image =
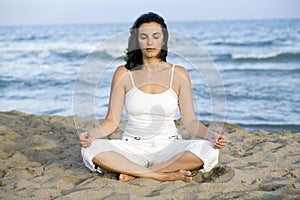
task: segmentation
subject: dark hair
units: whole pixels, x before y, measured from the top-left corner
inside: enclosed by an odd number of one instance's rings
[[[166,61],[166,59],[168,52],[168,39],[169,35],[168,33],[167,26],[165,23],[163,18],[157,14],[152,12],[150,12],[140,16],[134,23],[131,29],[130,30],[130,35],[128,41],[128,46],[125,59],[126,62],[125,67],[128,69],[139,68],[139,66],[143,64],[143,59],[142,52],[139,45],[138,38],[138,28],[144,23],[156,22],[157,23],[161,25],[163,34],[164,42],[164,44],[159,55],[158,56],[162,61]]]

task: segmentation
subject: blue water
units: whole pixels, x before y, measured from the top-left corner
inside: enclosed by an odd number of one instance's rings
[[[178,31],[197,43],[205,49],[217,68],[223,81],[226,98],[226,110],[225,121],[241,125],[250,130],[262,129],[273,130],[288,130],[300,133],[300,20],[269,20],[267,21],[220,21],[198,22],[171,22],[167,24],[170,30]],[[17,110],[34,114],[61,115],[66,116],[73,115],[72,100],[74,84],[80,70],[88,55],[106,40],[120,33],[128,31],[131,24],[67,25],[35,26],[24,26],[0,27],[0,111]],[[106,69],[96,90],[96,99],[95,110],[97,117],[102,118],[106,115],[112,73],[117,66],[123,63],[122,56],[114,52],[125,51],[126,45],[121,40],[107,49],[103,49],[95,54],[99,61],[99,66],[108,60],[113,60],[112,64]],[[197,77],[192,74],[193,92],[195,99],[200,109],[196,111],[200,121],[211,121],[210,93],[204,87],[200,91],[201,85]],[[198,59],[197,55],[193,54],[193,48],[183,41],[182,45],[188,50],[184,56],[188,59]],[[181,60],[170,54],[169,61],[180,65]]]

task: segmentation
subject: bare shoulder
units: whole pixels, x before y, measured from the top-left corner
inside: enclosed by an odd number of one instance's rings
[[[176,65],[176,67],[174,69],[176,72],[182,74],[187,73],[187,69],[186,71],[185,67],[178,65]]]
[[[117,68],[114,73],[114,79],[119,80],[124,77],[127,73],[127,70],[125,66],[123,65],[122,65],[118,67]]]
[[[127,70],[125,66],[123,65],[120,66],[119,65],[115,71],[115,75],[123,75],[127,73]]]
[[[182,79],[190,81],[189,75],[187,70],[182,66],[175,65],[177,66],[174,68],[174,69],[176,73],[176,74],[180,80],[181,79]]]

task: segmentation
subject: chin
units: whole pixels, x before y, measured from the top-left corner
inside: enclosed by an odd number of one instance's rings
[[[147,58],[158,58],[159,54],[159,52],[150,52],[152,53],[147,53],[145,54]]]

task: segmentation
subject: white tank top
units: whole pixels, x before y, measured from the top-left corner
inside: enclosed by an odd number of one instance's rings
[[[128,69],[128,71],[132,84],[132,88],[126,93],[125,100],[125,108],[128,118],[128,122],[124,132],[123,137],[125,136],[134,137],[140,139],[149,139],[154,137],[163,138],[168,138],[178,136],[178,131],[175,125],[174,121],[176,113],[178,106],[178,99],[177,95],[172,88],[174,69],[175,65],[173,65],[171,74],[170,81],[169,89],[161,93],[156,94],[152,94],[144,92],[139,89],[135,86],[133,78],[131,73]]]

